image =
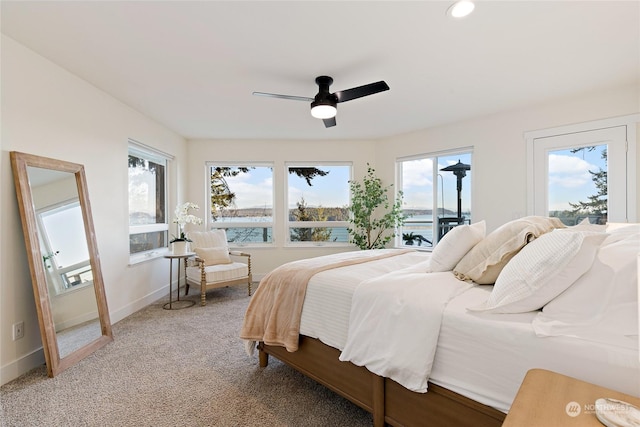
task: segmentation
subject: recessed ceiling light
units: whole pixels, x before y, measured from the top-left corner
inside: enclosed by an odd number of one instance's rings
[[[447,9],[447,15],[448,15],[454,18],[462,18],[467,16],[473,11],[475,6],[473,2],[469,0],[459,0]]]

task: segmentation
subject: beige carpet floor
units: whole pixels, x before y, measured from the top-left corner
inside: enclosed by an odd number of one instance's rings
[[[163,310],[162,306],[169,298],[160,300],[114,325],[114,342],[54,378],[48,378],[44,366],[35,369],[0,388],[0,423],[3,427],[50,426],[285,426],[369,426],[373,424],[370,414],[273,358],[266,369],[258,366],[257,356],[247,356],[238,335],[249,298],[244,287],[233,287],[210,291],[205,308],[199,305],[176,311]],[[188,299],[198,300],[200,296],[190,295]]]

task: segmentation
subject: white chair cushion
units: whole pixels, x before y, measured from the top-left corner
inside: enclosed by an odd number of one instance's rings
[[[240,262],[234,262],[230,264],[220,264],[205,267],[206,284],[211,284],[217,282],[225,281],[242,278],[248,276],[248,265]],[[187,267],[187,276],[190,280],[200,282],[201,278],[200,268],[196,267]]]
[[[195,252],[198,257],[204,260],[205,266],[208,266],[222,264],[229,264],[233,262],[230,258],[228,249],[224,247],[210,248],[199,247],[195,248]]]
[[[193,231],[188,233],[188,237],[192,240],[191,245],[192,250],[199,248],[223,248],[228,249],[226,233],[224,229],[217,229],[213,230],[201,232]]]

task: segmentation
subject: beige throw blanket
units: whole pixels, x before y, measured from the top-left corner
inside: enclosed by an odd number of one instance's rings
[[[362,263],[398,255],[412,251],[401,249],[381,249],[379,250],[357,251],[324,256],[296,261],[285,264],[275,269],[263,278],[247,309],[240,335],[242,339],[254,341],[262,341],[266,344],[285,347],[291,353],[298,349],[301,313],[308,283],[313,275],[325,270]]]

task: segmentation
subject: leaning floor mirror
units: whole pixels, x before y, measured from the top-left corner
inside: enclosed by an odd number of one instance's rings
[[[92,217],[85,174],[83,165],[13,151],[10,155],[26,247],[48,375],[53,377],[113,340],[112,332]]]

